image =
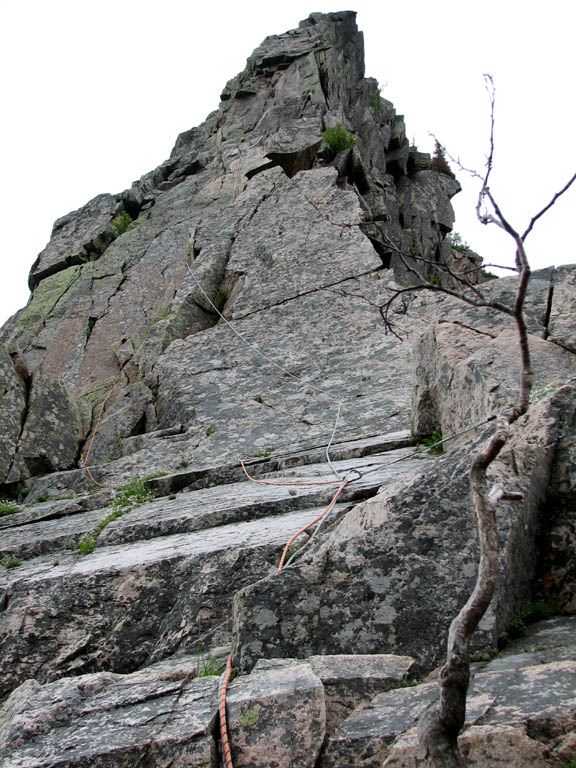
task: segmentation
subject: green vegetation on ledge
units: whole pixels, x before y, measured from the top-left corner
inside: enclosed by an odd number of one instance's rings
[[[115,497],[109,504],[111,512],[102,519],[91,534],[83,536],[79,543],[78,548],[80,554],[85,555],[89,554],[94,551],[98,537],[107,526],[114,520],[120,517],[126,512],[128,512],[145,503],[154,501],[155,497],[154,493],[147,489],[144,484],[145,480],[138,477],[137,479],[126,485],[118,489]]]
[[[322,134],[323,139],[331,153],[335,155],[344,150],[351,148],[356,143],[356,139],[349,133],[346,130],[340,122],[336,126],[329,128]]]

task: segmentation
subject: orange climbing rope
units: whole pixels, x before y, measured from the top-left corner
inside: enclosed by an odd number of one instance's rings
[[[246,469],[243,459],[239,458],[238,460],[246,477],[254,483],[263,485],[282,486],[304,486],[327,485],[332,485],[343,482],[339,479],[328,481],[292,481],[282,482],[276,481],[258,480],[251,476]]]
[[[226,693],[232,670],[232,653],[228,658],[226,668],[220,679],[219,694],[220,737],[221,738],[223,762],[226,768],[233,768],[232,758],[231,753],[227,729],[226,708]]]
[[[339,487],[326,509],[318,516],[297,532],[289,539],[284,548],[278,568],[279,573],[283,569],[285,561],[290,545],[296,538],[321,520],[331,511],[337,500],[349,482],[348,480],[344,480]]]
[[[346,479],[339,479],[328,481],[279,481],[257,480],[248,473],[243,460],[239,458],[242,469],[246,477],[253,482],[257,484],[276,486],[304,486],[333,485],[339,482],[339,487],[326,509],[317,517],[297,532],[289,539],[284,548],[278,568],[278,572],[283,569],[287,553],[291,544],[296,538],[325,517],[331,510],[344,489],[348,485],[350,481]]]
[[[302,481],[280,482],[256,480],[247,472],[243,460],[239,459],[244,473],[248,479],[257,484],[284,486],[299,486],[332,485],[339,483],[339,487],[325,510],[313,520],[290,537],[284,548],[278,568],[279,572],[283,569],[288,551],[291,544],[296,538],[325,517],[331,511],[340,495],[348,484],[350,480],[318,481]],[[219,697],[220,734],[221,739],[224,765],[228,768],[233,768],[227,728],[226,709],[226,698],[227,688],[231,673],[232,661],[232,654],[229,654],[226,669],[220,678]]]
[[[85,457],[82,457],[82,466],[93,483],[97,486],[104,488],[115,489],[115,486],[103,484],[96,480],[93,476],[88,465],[88,461],[92,446],[99,427],[100,423],[106,404],[121,381],[117,381],[107,394],[102,403],[101,409],[97,419],[96,424],[89,442]]]

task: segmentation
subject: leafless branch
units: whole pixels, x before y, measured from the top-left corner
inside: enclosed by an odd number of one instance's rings
[[[524,234],[520,235],[505,217],[488,184],[493,165],[494,151],[494,117],[495,91],[492,76],[484,75],[491,102],[490,150],[487,158],[486,169],[476,208],[478,218],[483,224],[493,223],[509,235],[516,245],[516,268],[519,278],[513,305],[504,307],[495,302],[488,302],[484,304],[513,317],[516,324],[520,349],[521,367],[518,401],[507,416],[499,416],[496,429],[487,445],[473,460],[470,472],[470,481],[480,547],[480,557],[476,582],[473,592],[450,626],[447,648],[447,659],[440,676],[440,697],[438,703],[428,709],[419,723],[419,739],[430,765],[440,768],[455,768],[461,765],[457,742],[458,735],[465,722],[466,699],[469,681],[469,647],[474,632],[490,603],[496,587],[499,559],[496,514],[496,506],[500,500],[519,500],[523,495],[508,491],[499,484],[488,491],[487,469],[498,456],[506,443],[510,427],[528,408],[533,377],[524,308],[531,271],[523,242],[538,219],[551,208],[561,195],[565,193],[576,179],[576,173],[570,180],[530,222]],[[462,301],[477,306],[483,306],[466,296],[458,296]],[[492,212],[486,211],[486,200],[490,205]],[[386,311],[381,313],[386,323]]]
[[[559,192],[555,194],[548,204],[532,218],[527,229],[522,236],[522,240],[524,241],[529,233],[531,232],[536,221],[543,216],[570,187],[576,179],[576,172],[566,184]]]

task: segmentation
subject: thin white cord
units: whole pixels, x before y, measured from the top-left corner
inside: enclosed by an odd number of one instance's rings
[[[336,433],[340,417],[342,406],[342,401],[339,401],[338,408],[333,430],[328,444],[325,451],[327,462],[331,470],[334,475],[338,480],[342,481],[346,478],[341,477],[336,471],[331,461],[329,453],[332,444]]]
[[[249,341],[239,332],[233,326],[215,305],[206,293],[199,281],[193,273],[188,264],[186,264],[189,274],[193,279],[203,296],[218,315],[239,339],[265,360],[286,375],[325,395],[326,393],[312,385],[306,382],[300,377],[292,373],[270,359],[255,345]]]

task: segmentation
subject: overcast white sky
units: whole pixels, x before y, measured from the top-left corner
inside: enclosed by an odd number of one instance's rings
[[[28,269],[49,238],[53,221],[102,192],[119,192],[167,158],[178,133],[198,124],[217,106],[223,84],[243,68],[247,57],[264,37],[293,28],[312,11],[357,10],[357,23],[365,34],[366,74],[379,80],[383,93],[406,118],[408,133],[424,152],[433,148],[432,131],[468,166],[481,167],[487,150],[488,104],[481,73],[491,72],[497,85],[496,168],[491,186],[511,222],[521,229],[576,170],[573,147],[575,122],[573,32],[576,19],[576,5],[566,0],[485,0],[480,4],[461,0],[412,0],[408,3],[358,0],[351,5],[318,6],[315,1],[218,3],[195,3],[190,0],[100,0],[96,3],[79,0],[6,0],[0,8],[0,102],[4,116],[0,128],[2,182],[0,186],[1,240],[0,323],[26,303]],[[533,267],[576,262],[570,224],[576,202],[576,188],[537,226],[527,245]],[[488,261],[512,265],[514,249],[503,234],[474,222],[475,183],[459,173],[465,191],[453,200],[457,213],[456,229]]]

